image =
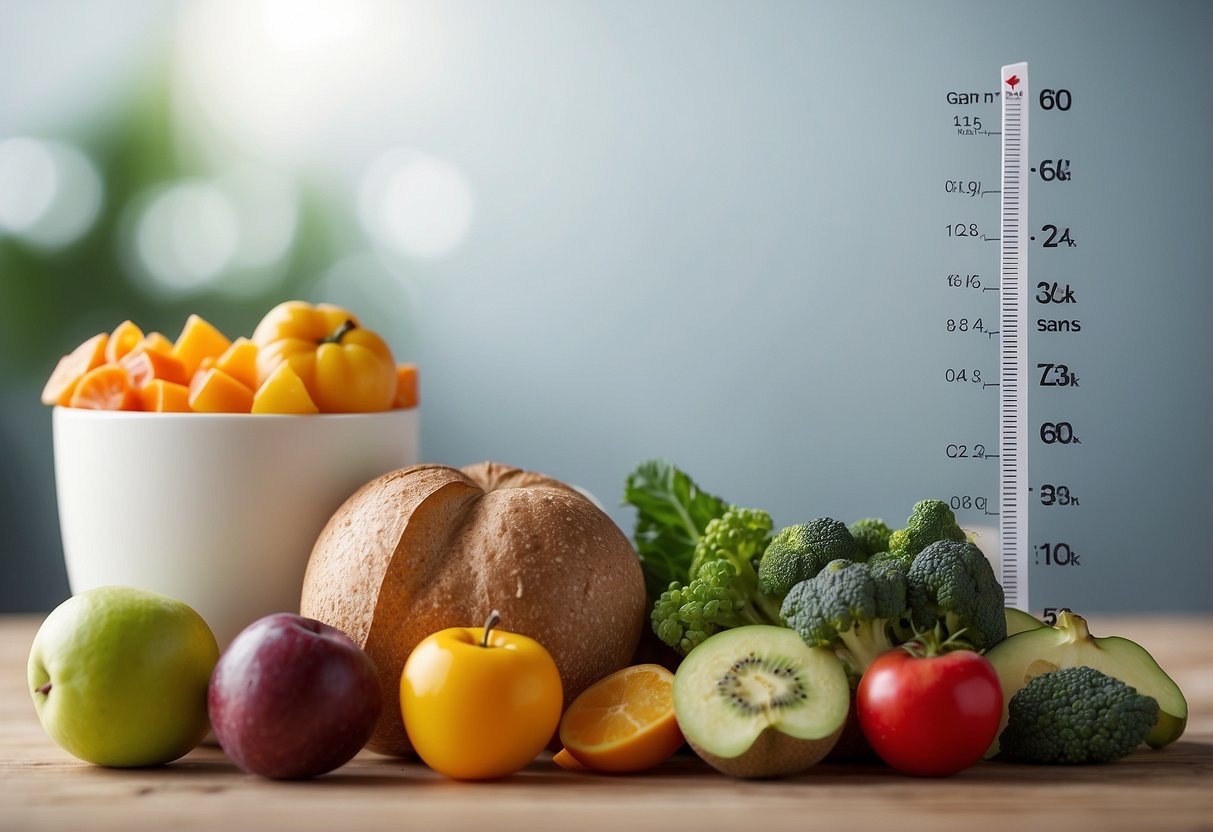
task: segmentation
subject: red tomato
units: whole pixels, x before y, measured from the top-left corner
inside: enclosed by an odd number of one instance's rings
[[[998,675],[991,663],[981,655],[965,649],[934,656],[915,657],[900,648],[878,657],[863,675],[857,691],[858,720],[865,737],[882,760],[902,773],[924,776],[939,776],[953,774],[979,761],[991,743],[999,727],[1003,702]]]

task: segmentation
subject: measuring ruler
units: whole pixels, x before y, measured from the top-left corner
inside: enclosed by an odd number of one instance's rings
[[[1177,173],[1156,190],[1146,170],[1135,173],[1134,188],[1153,195],[1150,207],[1135,211],[1143,239],[1131,238],[1119,224],[1124,214],[1118,160],[1149,146],[1146,135],[1114,131],[1114,95],[1098,89],[1070,90],[1070,60],[1047,54],[1031,63],[974,67],[968,81],[958,73],[930,111],[941,142],[924,174],[941,177],[921,200],[922,254],[936,291],[923,295],[920,350],[937,394],[916,404],[923,476],[983,549],[1005,589],[1006,603],[1050,623],[1060,606],[1081,610],[1133,608],[1139,593],[1173,586],[1167,570],[1207,537],[1209,435],[1206,420],[1208,363],[1192,357],[1207,331],[1202,298],[1207,297],[1206,230],[1164,199],[1166,188],[1192,195],[1198,190]],[[1208,603],[1194,571],[1177,590],[1191,604]],[[1170,151],[1208,168],[1182,144]],[[1166,568],[1146,567],[1146,558],[1168,559]]]
[[[1003,586],[1007,604],[1052,622],[1058,605],[1087,604],[1091,596],[1086,582],[1097,536],[1106,534],[1108,523],[1095,529],[1078,504],[1100,485],[1091,481],[1086,464],[1092,457],[1074,427],[1093,419],[1076,371],[1093,361],[1077,313],[1090,285],[1070,279],[1091,273],[1068,226],[1037,220],[1073,217],[1075,192],[1069,158],[1031,156],[1029,149],[1029,110],[1041,108],[1035,144],[1065,151],[1078,139],[1068,115],[1073,97],[1065,88],[1030,90],[1027,62],[1002,67],[996,89],[949,90],[950,165],[939,205],[945,212],[947,304],[938,338],[923,337],[949,361],[942,376],[948,392],[933,403],[938,410],[917,412],[934,427],[945,462],[935,457],[943,497],[991,560]],[[999,185],[981,177],[981,170],[993,170],[995,157],[1000,163]],[[1029,224],[1029,182],[1034,190],[1033,213],[1042,215]],[[985,117],[981,107],[998,105],[1002,117]],[[983,273],[997,258],[998,280]],[[1030,595],[1030,574],[1039,580]],[[1034,258],[1029,280],[1029,250]]]
[[[999,375],[999,534],[1001,553],[1001,581],[1008,605],[1029,612],[1029,548],[1028,396],[1029,388],[1027,344],[1029,287],[1028,266],[1029,109],[1030,104],[1027,62],[1002,67],[1000,78],[1002,121],[1001,149],[1000,276]]]

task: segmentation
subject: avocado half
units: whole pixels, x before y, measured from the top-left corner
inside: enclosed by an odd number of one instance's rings
[[[1088,666],[1119,680],[1156,700],[1160,708],[1159,718],[1145,739],[1152,748],[1160,748],[1173,742],[1181,736],[1186,726],[1188,711],[1186,700],[1176,683],[1165,673],[1149,653],[1137,643],[1121,637],[1092,637],[1085,619],[1067,609],[1059,613],[1056,625],[1026,630],[1009,637],[989,650],[985,655],[998,671],[1003,694],[1003,713],[998,736],[1007,725],[1010,699],[1030,680],[1045,673],[1071,667]],[[997,736],[985,757],[991,757],[999,752]]]
[[[1005,607],[1004,612],[1007,625],[1007,637],[1029,630],[1038,629],[1046,625],[1030,614],[1013,607]]]

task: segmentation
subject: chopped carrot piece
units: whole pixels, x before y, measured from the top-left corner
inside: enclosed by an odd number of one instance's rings
[[[139,349],[124,357],[119,363],[128,373],[132,387],[140,389],[157,379],[184,385],[188,383],[189,379],[181,362],[172,356],[147,349]]]
[[[129,319],[120,323],[110,335],[105,350],[105,358],[107,363],[117,363],[143,341],[145,336],[140,328]]]
[[[234,378],[218,368],[213,368],[195,373],[189,388],[189,406],[196,412],[223,413],[250,413],[253,402],[253,392]]]
[[[41,400],[44,404],[65,406],[69,404],[77,384],[85,374],[103,364],[109,333],[100,333],[84,342],[69,354],[62,357],[47,382],[41,395]]]
[[[141,410],[141,399],[131,385],[126,371],[122,366],[115,364],[104,364],[91,370],[82,377],[76,386],[69,403],[70,407],[101,410]]]
[[[252,390],[256,390],[258,386],[258,375],[257,364],[258,346],[245,337],[238,337],[231,345],[215,362],[214,366],[224,371]]]
[[[416,407],[419,403],[418,372],[416,365],[409,363],[397,364],[397,388],[393,407],[403,409]]]
[[[288,361],[279,364],[257,391],[253,399],[252,414],[314,414],[320,412],[308,393],[305,385]]]
[[[144,411],[155,412],[190,412],[189,397],[189,388],[182,384],[175,383],[161,379],[153,379],[139,391]]]
[[[231,343],[227,337],[200,316],[193,314],[188,319],[173,348],[173,356],[183,363],[188,376],[193,377],[205,357],[218,358],[227,350]]]

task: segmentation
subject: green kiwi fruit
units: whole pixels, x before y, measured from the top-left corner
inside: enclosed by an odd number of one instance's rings
[[[838,658],[826,648],[810,647],[792,630],[774,626],[752,625],[719,632],[692,650],[677,669],[673,689],[675,716],[686,740],[699,756],[722,773],[744,778],[777,777],[801,772],[820,761],[833,747],[843,729],[851,702],[846,672]]]

